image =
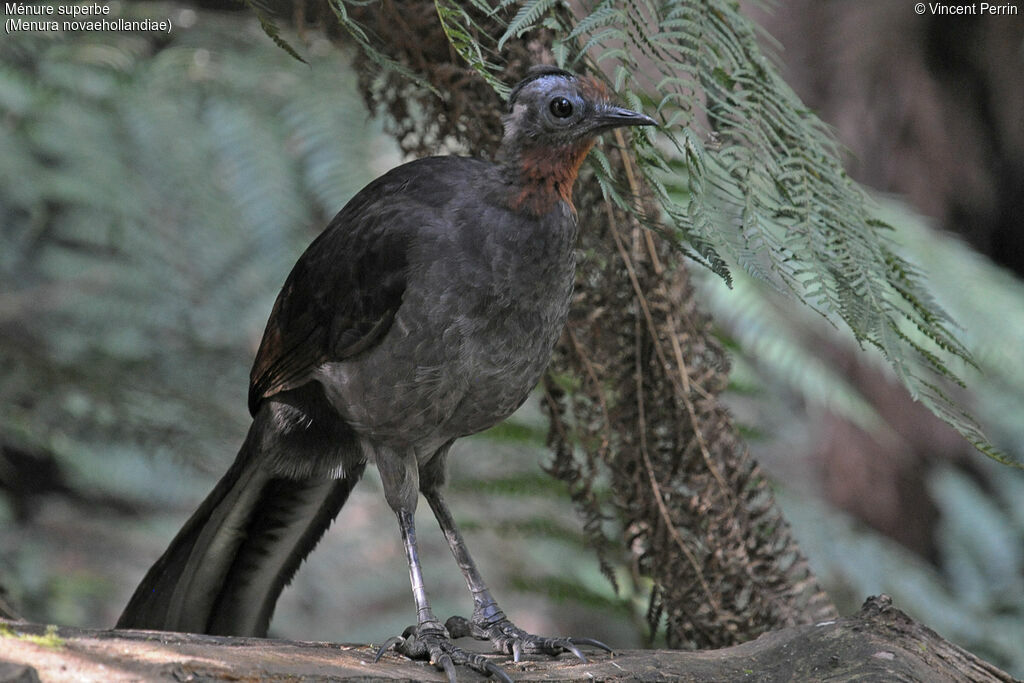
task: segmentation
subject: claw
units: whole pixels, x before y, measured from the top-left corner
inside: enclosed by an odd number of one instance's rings
[[[570,642],[576,645],[579,645],[595,647],[611,654],[615,654],[611,648],[600,641],[593,639],[572,637],[567,639]]]
[[[513,640],[512,647],[513,661],[516,663],[520,662],[522,654],[522,645],[521,641],[517,640]]]
[[[402,637],[394,636],[385,641],[377,651],[373,661],[376,663],[381,659],[385,652],[393,648],[404,640]]]
[[[455,666],[451,656],[445,653],[440,659],[440,664],[447,676],[449,683],[457,683],[457,679],[456,675]]]
[[[566,639],[563,643],[559,643],[559,645],[573,654],[583,663],[588,663],[588,661],[579,648],[575,645],[571,639]]]
[[[489,661],[485,661],[483,666],[487,673],[503,683],[513,683],[513,681],[507,673],[500,667]]]

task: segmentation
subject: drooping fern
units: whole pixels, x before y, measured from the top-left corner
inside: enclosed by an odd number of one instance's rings
[[[427,90],[439,97],[443,96],[434,86],[406,66],[390,57],[380,49],[381,38],[368,31],[366,27],[350,16],[346,0],[328,0],[328,4],[337,18],[339,24],[363,51],[366,56],[384,70],[396,72],[418,86]]]
[[[479,22],[465,5],[447,0],[435,0],[434,4],[442,27],[448,40],[461,57],[497,92],[506,97],[511,87],[500,79],[501,67],[496,57],[496,53],[485,51],[485,47],[473,36],[481,34]],[[476,1],[469,3],[471,9],[488,13],[493,10],[484,2]]]
[[[616,93],[629,104],[648,103],[665,123],[659,132],[635,136],[640,173],[659,201],[660,212],[638,216],[650,229],[675,232],[681,247],[728,281],[730,267],[739,267],[795,297],[830,320],[848,328],[861,344],[879,348],[909,391],[983,453],[1003,463],[1020,465],[990,443],[974,419],[952,401],[942,383],[961,384],[962,368],[974,366],[970,351],[959,341],[956,326],[929,294],[927,280],[901,257],[889,238],[891,227],[873,217],[872,203],[842,169],[839,148],[827,127],[802,105],[760,47],[756,25],[727,0],[616,3],[612,0],[583,5],[577,17],[548,0],[530,0],[522,3],[492,2],[491,16],[513,3],[518,8],[496,40],[478,32],[473,50],[499,49],[510,39],[540,28],[560,26],[558,44],[571,68],[589,67],[607,75]],[[621,197],[607,172],[599,174],[607,194],[635,213],[635,204]]]
[[[663,131],[671,150],[649,146],[639,148],[640,170],[661,203],[661,215],[641,217],[648,227],[663,231],[665,221],[679,232],[680,248],[730,282],[730,263],[787,292],[831,320],[844,323],[859,342],[879,348],[911,393],[985,454],[1006,464],[1017,464],[992,445],[971,416],[952,402],[940,382],[963,383],[953,363],[974,364],[969,351],[956,337],[955,324],[929,296],[924,277],[899,256],[888,240],[889,225],[871,218],[871,205],[842,169],[838,147],[827,128],[803,106],[759,47],[756,25],[725,0],[621,3],[610,0],[585,5],[582,17],[569,16],[561,4],[547,0],[475,0],[467,5],[495,21],[513,5],[517,8],[499,37],[487,35],[463,5],[437,0],[435,6],[446,36],[459,55],[500,94],[507,95],[508,85],[499,80],[497,55],[507,41],[541,27],[562,27],[552,51],[562,64],[573,66],[587,60],[609,74],[616,92],[632,104],[650,101],[664,121]],[[417,76],[372,45],[363,28],[346,14],[344,0],[331,3],[341,23],[376,63],[419,81]],[[630,206],[615,189],[606,163],[600,164],[602,188],[623,207]]]
[[[297,61],[309,64],[292,46],[290,43],[281,36],[280,31],[276,23],[259,4],[253,0],[238,0],[244,5],[256,16],[263,31],[276,45]]]

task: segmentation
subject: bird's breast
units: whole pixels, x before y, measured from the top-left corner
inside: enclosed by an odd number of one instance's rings
[[[536,384],[548,363],[554,345],[561,333],[568,313],[575,271],[575,224],[564,204],[560,212],[547,221],[523,221],[517,234],[494,235],[476,267],[485,276],[478,280],[488,284],[482,287],[463,287],[456,298],[460,303],[453,313],[449,337],[459,346],[454,381],[462,397],[451,416],[450,427],[460,435],[486,429],[511,414],[525,399]]]
[[[576,227],[567,206],[543,220],[505,221],[486,230],[467,228],[463,233],[446,234],[420,247],[414,273],[386,339],[372,352],[327,369],[334,375],[333,385],[346,392],[335,403],[346,408],[345,418],[359,431],[390,446],[403,447],[418,443],[439,443],[491,427],[519,407],[540,378],[567,318],[574,279]]]

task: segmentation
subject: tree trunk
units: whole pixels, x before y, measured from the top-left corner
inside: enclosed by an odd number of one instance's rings
[[[668,646],[686,648],[720,647],[746,641],[772,629],[835,618],[835,609],[806,563],[757,465],[753,461],[718,396],[727,385],[728,362],[690,288],[683,255],[667,241],[641,228],[635,219],[603,196],[593,175],[585,172],[575,186],[582,252],[572,316],[545,379],[546,403],[552,422],[549,440],[555,453],[549,472],[567,482],[609,578],[613,561],[628,561],[636,576],[654,580],[647,617],[653,631],[664,625]],[[348,8],[350,15],[376,35],[389,37],[378,48],[444,94],[443,100],[399,74],[381,74],[378,66],[362,52],[357,65],[367,103],[385,118],[403,150],[417,156],[433,153],[454,141],[472,155],[489,156],[500,142],[503,103],[477,74],[459,62],[439,24],[433,2],[383,2]],[[536,31],[506,42],[501,55],[508,67],[506,81],[512,83],[533,63],[550,62],[551,35]],[[621,132],[603,145],[615,174],[641,210],[655,211],[651,196],[634,170]],[[607,532],[605,521],[617,518],[621,533]],[[480,16],[478,25],[487,27],[493,20]]]

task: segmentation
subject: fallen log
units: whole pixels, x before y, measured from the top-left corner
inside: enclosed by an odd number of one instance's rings
[[[714,651],[624,650],[612,656],[594,653],[586,664],[566,655],[556,659],[533,657],[514,664],[509,657],[494,657],[516,681],[591,681],[595,680],[686,681],[919,681],[923,683],[1011,681],[1015,678],[948,641],[893,606],[889,596],[870,597],[856,615],[814,625],[782,629],[743,644]],[[374,664],[375,646],[212,636],[148,631],[96,630],[50,626],[0,619],[0,681],[169,681],[410,680],[443,681],[445,676],[428,664],[389,655]],[[483,680],[468,669],[459,668],[461,681]]]

